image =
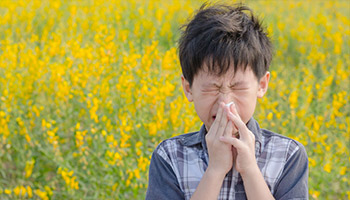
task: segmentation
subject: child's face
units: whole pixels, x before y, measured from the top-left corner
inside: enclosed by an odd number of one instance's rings
[[[220,76],[210,74],[203,70],[202,70],[195,76],[191,88],[189,85],[188,81],[182,77],[182,82],[185,94],[189,101],[194,103],[195,109],[199,117],[205,125],[208,131],[210,128],[212,123],[214,122],[220,102],[227,104],[231,102],[235,103],[238,112],[243,122],[246,124],[253,115],[255,109],[257,98],[262,98],[267,89],[270,75],[268,71],[259,81],[249,66],[244,72],[240,69],[235,74],[232,66],[228,72]]]

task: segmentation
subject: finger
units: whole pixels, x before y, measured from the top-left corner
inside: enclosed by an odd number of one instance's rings
[[[240,121],[244,124],[244,127],[247,131],[247,136],[248,134],[250,138],[254,140],[255,140],[255,137],[253,133],[248,129],[246,125],[242,120],[240,117],[239,113],[238,112],[236,104],[232,103],[234,104],[231,106],[232,111],[231,109],[232,114],[236,116],[239,120]]]
[[[238,129],[234,123],[233,124],[232,120],[228,120],[230,121],[227,123],[231,123],[233,127],[232,134],[231,136],[237,138],[239,138],[239,133]]]
[[[219,103],[219,107],[217,113],[215,117],[215,119],[208,133],[208,135],[214,134],[212,135],[215,136],[217,131],[218,131],[219,125],[220,120],[222,115],[222,108]],[[210,131],[211,130],[213,131]]]
[[[240,118],[239,114],[237,110],[236,104],[234,102],[230,107],[230,111],[235,115],[236,115]]]
[[[232,137],[232,136],[234,133],[234,127],[232,122],[230,121],[228,121],[226,127],[226,128],[223,135],[225,137]]]
[[[229,111],[228,110],[227,117],[229,121],[228,123],[232,125],[232,129],[231,136],[234,137],[238,138],[239,134],[238,128],[236,126],[233,122],[232,119],[231,121],[229,115],[230,113],[233,114]]]
[[[227,114],[228,121],[228,125],[230,125],[230,129],[233,129],[229,131],[231,132],[225,132],[227,135],[224,134],[224,136],[229,136],[233,137],[238,138],[239,134],[238,129],[232,121],[232,120],[229,119],[229,115],[230,111],[228,111]]]
[[[236,115],[235,115],[231,113],[228,114],[230,121],[232,121],[237,128],[239,132],[240,139],[245,140],[249,138],[250,138],[249,131],[249,130],[242,120]]]
[[[222,110],[221,116],[219,116],[219,121],[220,119],[219,123],[218,132],[217,130],[216,137],[224,136],[223,135],[228,121],[227,114],[227,109],[224,104],[225,103],[220,103],[220,106]]]
[[[235,109],[235,104],[233,101],[228,104],[225,105],[229,108],[229,112],[227,113],[238,114],[236,110]],[[234,125],[234,133],[238,132],[238,128]],[[230,117],[228,116],[227,116],[228,118]]]
[[[222,117],[222,115],[224,111],[222,104],[224,103],[220,103],[219,106],[215,119],[215,121],[220,122]]]
[[[224,142],[228,144],[230,144],[235,148],[238,150],[239,149],[245,148],[244,147],[244,146],[243,142],[236,138],[230,137],[222,137],[224,136],[220,137],[220,141]]]

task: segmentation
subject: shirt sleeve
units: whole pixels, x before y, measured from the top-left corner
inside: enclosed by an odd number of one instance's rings
[[[304,146],[298,143],[299,148],[289,159],[286,164],[279,181],[277,184],[274,197],[279,200],[294,199],[301,200],[308,199],[308,159]]]
[[[146,200],[177,200],[184,199],[184,195],[180,188],[180,187],[175,174],[170,165],[155,151],[152,155],[149,171],[149,180],[148,187],[146,195]]]

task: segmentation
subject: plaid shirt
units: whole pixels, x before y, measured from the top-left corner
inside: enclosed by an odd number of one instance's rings
[[[206,130],[204,124],[199,131],[182,135],[165,140],[156,148],[152,156],[149,174],[149,184],[146,197],[146,200],[155,199],[190,199],[197,187],[208,165],[208,153],[205,138]],[[255,135],[255,152],[257,163],[268,186],[275,199],[308,199],[308,159],[303,145],[296,141],[286,137],[264,129],[260,129],[258,123],[252,118],[247,124],[248,129]],[[219,194],[218,199],[238,200],[246,198],[243,181],[239,173],[233,167],[225,177]]]

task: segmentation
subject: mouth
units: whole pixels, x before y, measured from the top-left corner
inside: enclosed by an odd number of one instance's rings
[[[216,115],[215,115],[211,117],[213,118],[211,119],[215,120],[216,119]]]

